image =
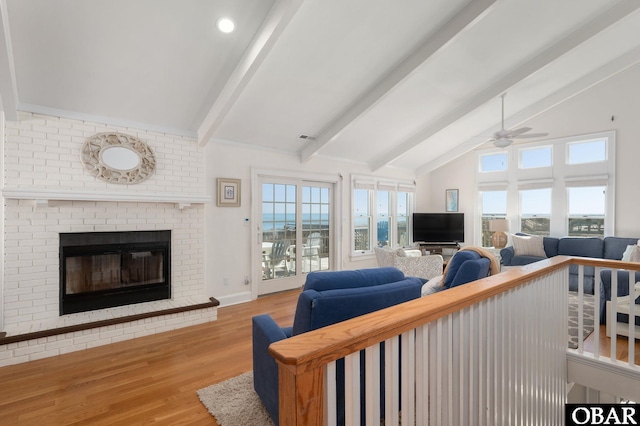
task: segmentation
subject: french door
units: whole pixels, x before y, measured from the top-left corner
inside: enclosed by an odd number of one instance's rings
[[[332,228],[333,184],[291,179],[280,179],[263,177],[260,182],[261,198],[261,217],[258,229],[258,249],[261,253],[258,257],[260,263],[261,279],[258,291],[259,295],[300,287],[303,283],[307,273],[313,271],[328,270],[332,268],[333,235]]]

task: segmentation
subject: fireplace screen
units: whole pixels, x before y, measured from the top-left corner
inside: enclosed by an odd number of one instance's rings
[[[164,255],[163,251],[151,250],[147,251],[138,251],[113,254],[103,254],[66,257],[66,276],[65,289],[67,294],[73,294],[150,284],[156,284],[164,282],[165,278],[163,274],[163,261]]]
[[[170,231],[136,231],[138,232],[60,234],[61,248],[61,314],[66,314],[142,302],[170,298],[169,274]]]

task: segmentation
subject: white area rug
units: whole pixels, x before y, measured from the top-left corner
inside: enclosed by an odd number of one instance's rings
[[[220,426],[274,426],[267,412],[253,388],[253,372],[251,371],[241,375],[213,385],[197,391],[198,396],[209,412],[213,415]]]

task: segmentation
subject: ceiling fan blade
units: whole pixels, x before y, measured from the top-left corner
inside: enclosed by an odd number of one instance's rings
[[[548,133],[530,133],[532,134],[517,135],[515,136],[511,135],[511,137],[519,139],[528,138],[534,138],[543,137],[548,135]]]
[[[532,130],[532,128],[528,127],[525,127],[521,128],[508,131],[509,136],[511,137],[519,135],[527,132]]]

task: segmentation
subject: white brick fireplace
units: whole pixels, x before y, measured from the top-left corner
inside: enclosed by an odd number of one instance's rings
[[[1,300],[1,330],[11,336],[89,322],[206,302],[204,277],[205,273],[204,204],[209,197],[204,196],[204,149],[199,147],[195,139],[40,115],[20,114],[18,122],[6,122],[4,128],[3,246],[4,254]],[[98,232],[171,229],[171,268],[172,296],[170,300],[151,302],[60,316],[59,311],[59,233],[80,232]],[[214,308],[185,312],[10,344],[0,345],[0,365],[12,364],[73,351],[216,319],[216,312]],[[96,133],[114,131],[135,136],[148,144],[154,150],[157,162],[156,172],[151,178],[137,185],[117,185],[98,180],[86,172],[80,159],[80,152],[85,140]]]

